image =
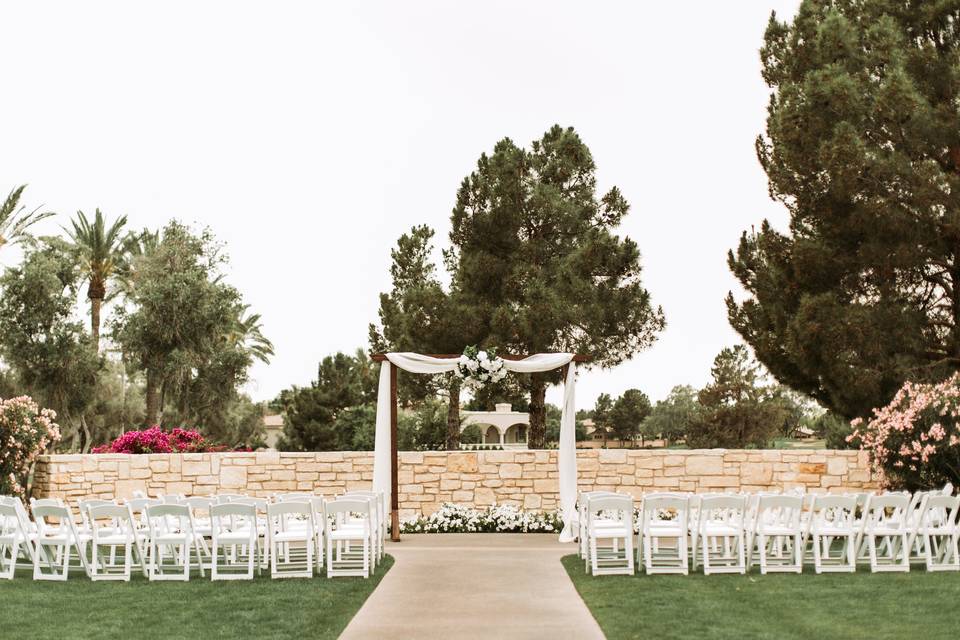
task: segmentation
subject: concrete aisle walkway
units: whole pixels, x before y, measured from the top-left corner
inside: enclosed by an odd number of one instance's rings
[[[561,556],[576,552],[574,544],[561,545],[554,534],[420,534],[404,536],[402,542],[388,545],[387,551],[396,558],[395,564],[341,635],[341,640],[382,640],[483,638],[488,640],[537,638],[591,640],[604,638],[598,625],[577,593],[560,562]]]

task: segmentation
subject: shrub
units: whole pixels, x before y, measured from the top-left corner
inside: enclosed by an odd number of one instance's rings
[[[92,453],[120,453],[131,454],[216,452],[227,450],[225,446],[215,444],[207,440],[198,431],[181,428],[175,428],[169,432],[164,430],[159,426],[154,426],[144,430],[126,432],[108,444],[93,448]]]
[[[872,418],[866,422],[858,418],[851,423],[854,430],[846,439],[870,453],[874,468],[882,473],[889,487],[913,490],[937,487],[949,482],[960,486],[960,377],[959,373],[938,384],[925,384],[905,383],[888,405],[874,410]]]
[[[23,496],[26,492],[28,478],[32,464],[50,445],[59,441],[61,437],[59,427],[55,422],[56,416],[54,411],[40,408],[37,403],[26,395],[5,400],[0,397],[0,494],[12,494]]]

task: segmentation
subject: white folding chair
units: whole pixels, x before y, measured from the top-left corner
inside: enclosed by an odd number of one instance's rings
[[[73,514],[68,505],[60,503],[56,500],[47,499],[34,501],[32,508],[34,519],[37,525],[33,571],[33,580],[45,580],[66,581],[71,565],[72,550],[76,550],[80,566],[86,575],[91,575],[86,556],[86,549],[91,535],[78,533]],[[51,570],[47,573],[41,568],[44,563]],[[42,557],[46,562],[41,562]]]
[[[761,574],[772,572],[788,572],[801,573],[803,556],[803,534],[801,520],[804,498],[797,495],[760,495],[757,501],[756,512],[752,528],[748,536],[748,565],[752,566],[754,562],[753,554],[757,552]]]
[[[212,546],[211,559],[211,580],[253,580],[255,564],[259,570],[257,560],[258,552],[262,556],[262,551],[259,542],[257,509],[254,505],[235,502],[210,506]]]
[[[745,496],[729,495],[713,495],[700,498],[694,537],[692,543],[693,569],[697,568],[698,541],[702,552],[704,574],[721,573],[737,573],[744,574],[746,570],[746,552],[744,522],[746,517],[747,509]]]
[[[589,541],[589,560],[593,575],[627,574],[632,575],[635,571],[633,541],[634,535],[633,518],[634,508],[633,497],[626,495],[607,495],[588,497],[585,511],[587,518],[587,534]]]
[[[235,498],[230,504],[240,504],[254,506],[256,513],[256,521],[257,541],[260,547],[260,562],[259,567],[261,570],[269,567],[269,526],[267,514],[267,508],[270,503],[268,499],[264,498],[249,497]]]
[[[809,535],[812,547],[815,571],[818,574],[825,572],[854,572],[856,568],[856,549],[858,534],[856,515],[857,501],[856,496],[824,495],[815,495],[810,511]]]
[[[22,558],[33,564],[36,533],[31,527],[20,499],[16,497],[1,496],[0,501],[0,579],[13,579],[18,561]]]
[[[309,502],[284,502],[270,503],[267,507],[270,563],[272,578],[300,577],[313,577],[314,528],[312,507]]]
[[[585,563],[585,570],[589,570],[590,559],[589,558],[589,552],[587,503],[590,498],[604,496],[614,496],[623,495],[614,492],[604,491],[591,491],[587,492],[580,492],[577,499],[578,519],[578,553]],[[596,518],[594,522],[596,527],[605,526],[605,521],[601,518]],[[610,522],[613,527],[616,523]]]
[[[687,575],[689,571],[688,542],[688,497],[673,495],[650,495],[644,497],[641,514],[642,549],[644,568],[648,574],[673,573]],[[675,553],[670,552],[671,547]]]
[[[958,514],[960,514],[960,497],[941,494],[927,495],[923,503],[918,524],[912,535],[919,539],[922,544],[922,555],[927,571],[960,571],[960,549],[957,544],[960,539],[960,525],[958,525]]]
[[[370,548],[369,542],[374,522],[373,512],[374,507],[370,500],[337,498],[324,504],[324,525],[325,529],[327,576],[361,576],[365,578],[370,575],[371,567]],[[358,553],[350,543],[356,543],[355,548],[363,549]]]
[[[369,540],[371,561],[373,566],[379,563],[381,550],[379,532],[381,529],[381,516],[382,506],[377,494],[371,491],[357,491],[345,493],[339,497],[347,500],[356,499],[366,500],[371,503],[370,514],[371,519]],[[361,518],[354,518],[344,522],[345,526],[363,527],[363,523]]]
[[[121,506],[113,504],[87,505],[91,534],[91,542],[92,548],[90,564],[90,580],[115,580],[130,581],[133,551],[138,549],[135,525],[129,506]],[[116,562],[117,552],[121,548],[123,553],[122,565]],[[108,553],[101,553],[105,549]]]
[[[166,503],[146,507],[149,530],[148,574],[150,581],[168,580],[189,581],[192,564],[192,556],[195,551],[200,575],[204,578],[203,556],[199,538],[195,533],[190,509],[187,505]],[[171,565],[166,565],[164,559],[168,552],[173,561]]]
[[[863,540],[861,544],[866,544],[872,572],[896,571],[909,572],[910,542],[908,538],[908,510],[911,500],[907,495],[897,494],[885,494],[878,496],[872,496],[868,503],[864,517]]]

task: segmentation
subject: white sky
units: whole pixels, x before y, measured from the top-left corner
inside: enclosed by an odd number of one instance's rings
[[[315,3],[168,2],[151,5],[126,2],[5,3],[0,9],[3,98],[0,102],[0,191],[29,182],[24,203],[62,213],[36,232],[53,232],[78,209],[128,215],[134,228],[161,226],[172,217],[211,228],[227,245],[233,263],[228,278],[263,317],[265,332],[277,348],[272,364],[254,366],[249,392],[265,400],[292,384],[305,385],[314,377],[318,360],[332,352],[366,346],[367,324],[377,318],[378,294],[389,287],[389,253],[398,236],[415,224],[429,223],[445,244],[457,187],[479,157],[505,135],[526,146],[555,123],[574,126],[594,153],[601,190],[617,184],[633,207],[620,232],[639,241],[646,285],[666,313],[668,328],[652,348],[613,370],[582,374],[577,404],[589,408],[598,394],[637,387],[659,400],[676,384],[704,384],[715,353],[739,339],[727,323],[724,296],[738,285],[726,267],[726,250],[735,247],[741,232],[765,218],[784,228],[787,213],[767,196],[766,179],[754,155],[754,138],[763,130],[768,91],[761,78],[758,51],[771,8],[782,17],[793,15],[799,0],[698,1],[681,3],[627,2],[363,2]],[[18,252],[3,250],[0,265],[14,263]]]

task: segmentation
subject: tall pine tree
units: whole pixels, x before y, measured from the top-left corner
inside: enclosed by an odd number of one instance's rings
[[[759,158],[768,176],[771,196],[785,205],[790,213],[789,233],[780,233],[764,222],[759,232],[744,234],[736,253],[730,252],[729,265],[750,296],[741,303],[728,296],[729,320],[776,378],[849,419],[886,403],[905,380],[939,379],[960,367],[960,112],[960,6],[955,2],[872,0],[806,1],[790,24],[771,18],[761,53],[764,79],[772,89],[766,134],[756,141]]]
[[[600,198],[596,192],[595,164],[589,150],[572,128],[553,127],[525,150],[508,139],[500,140],[491,155],[482,154],[475,171],[463,180],[452,216],[451,250],[446,257],[454,268],[454,283],[475,315],[489,320],[487,343],[512,353],[579,352],[593,357],[592,366],[610,367],[618,364],[652,343],[664,325],[663,311],[652,306],[649,294],[640,282],[640,252],[634,240],[619,237],[614,231],[628,211],[628,203],[615,186]],[[535,449],[544,446],[546,384],[559,381],[559,373],[530,375],[526,384],[531,396],[528,446]]]

